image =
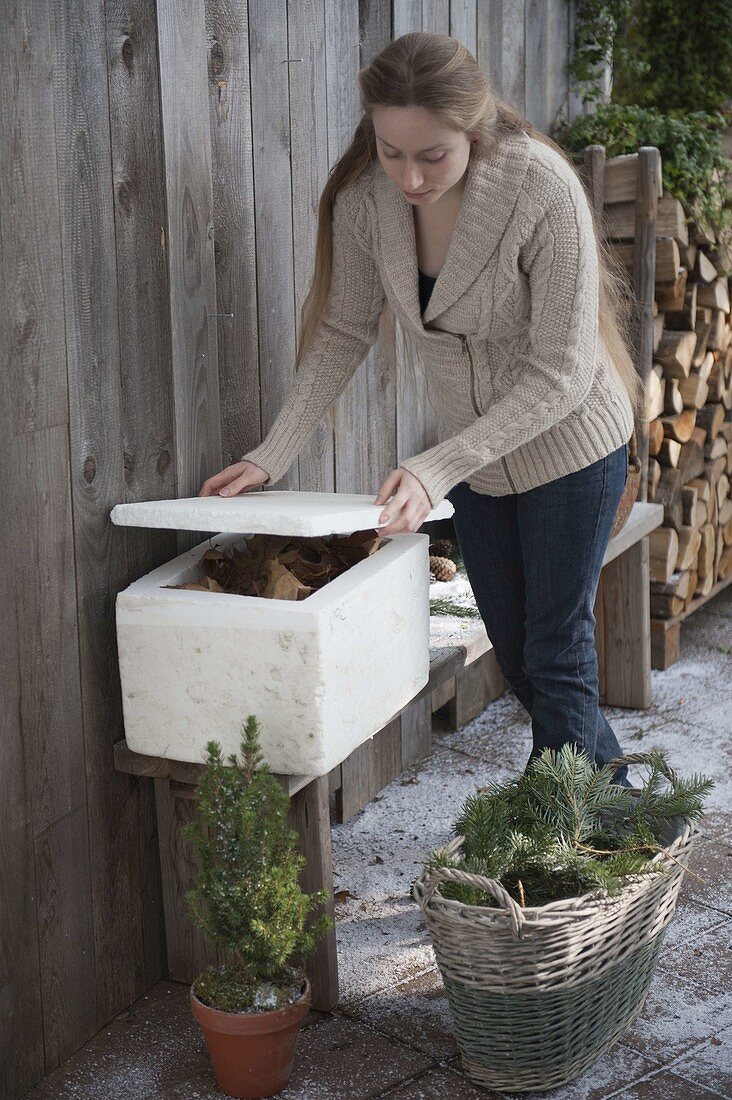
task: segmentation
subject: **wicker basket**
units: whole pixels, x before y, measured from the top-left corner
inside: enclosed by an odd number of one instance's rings
[[[441,868],[418,876],[412,892],[424,915],[446,991],[463,1068],[476,1083],[500,1091],[526,1091],[553,1088],[576,1078],[613,1045],[642,1010],[666,928],[674,912],[683,870],[697,832],[689,818],[676,818],[661,841],[674,861],[659,852],[653,860],[666,864],[666,873],[631,877],[619,894],[612,897],[595,892],[534,907],[521,907],[498,882],[454,868]],[[487,891],[499,902],[500,908],[472,906],[441,897],[438,886],[445,881],[461,882]],[[613,765],[648,761],[646,754],[632,754],[613,761]],[[458,837],[445,847],[450,854],[459,854],[464,838]]]
[[[618,505],[613,526],[610,537],[616,536],[622,528],[630,515],[634,504],[637,499],[641,478],[641,461],[637,451],[636,432],[634,428],[629,441],[628,464],[625,487]]]

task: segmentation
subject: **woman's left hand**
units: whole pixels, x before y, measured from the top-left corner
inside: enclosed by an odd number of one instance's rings
[[[419,480],[408,471],[402,468],[398,468],[390,473],[382,485],[373,503],[380,504],[388,502],[378,521],[390,526],[377,528],[379,535],[386,535],[417,531],[431,511],[432,507],[429,496]]]

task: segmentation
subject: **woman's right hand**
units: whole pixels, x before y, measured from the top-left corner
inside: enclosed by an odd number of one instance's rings
[[[244,460],[228,466],[205,481],[198,495],[203,496],[216,495],[233,496],[262,484],[269,480],[269,474],[261,467],[248,460]]]

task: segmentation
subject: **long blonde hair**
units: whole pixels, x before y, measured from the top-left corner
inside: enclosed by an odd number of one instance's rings
[[[492,156],[506,137],[521,131],[551,147],[577,172],[577,168],[562,148],[504,102],[497,98],[471,52],[455,38],[437,33],[415,31],[391,41],[358,75],[359,103],[362,114],[352,140],[331,171],[319,201],[314,271],[311,285],[302,306],[295,369],[299,367],[324,312],[331,284],[332,222],[333,203],[340,188],[350,186],[377,156],[372,117],[373,108],[384,106],[419,106],[432,110],[446,126],[475,135],[479,140],[470,143],[470,157]],[[625,271],[601,237],[594,212],[594,203],[589,202],[599,258],[599,334],[626,388],[636,415],[645,417],[645,389],[629,352],[632,317],[632,292]],[[396,362],[394,317],[387,300],[382,311],[377,346],[394,370]],[[405,358],[415,374],[415,346],[411,338],[404,341]],[[337,434],[335,410],[331,407],[328,418]]]

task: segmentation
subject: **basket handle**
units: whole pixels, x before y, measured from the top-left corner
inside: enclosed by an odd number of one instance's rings
[[[624,765],[639,763],[651,763],[653,756],[648,753],[641,752],[637,753],[627,753],[615,758],[607,765],[615,769]],[[677,773],[668,764],[662,763],[661,768],[662,772],[671,783],[675,785],[679,782]]]
[[[422,899],[420,903],[423,909],[427,907],[440,883],[448,881],[457,882],[486,892],[492,895],[509,918],[513,935],[519,939],[523,938],[524,914],[521,906],[515,901],[498,880],[485,877],[455,867],[440,867],[435,869],[422,880]],[[464,836],[458,836],[443,849],[447,855],[453,855],[465,840]]]
[[[502,910],[508,914],[513,935],[519,939],[523,938],[523,931],[526,920],[523,909],[505,889],[499,881],[475,874],[460,868],[450,867],[439,867],[420,879],[421,907],[425,910],[441,882],[449,881],[456,882],[487,892],[497,901]],[[624,754],[613,759],[608,766],[616,769],[621,766],[637,763],[651,763],[653,759],[652,755],[646,752]],[[464,842],[465,837],[461,835],[452,840],[442,849],[447,856],[455,855]],[[677,773],[667,763],[662,763],[661,769],[665,776],[675,785],[678,781]]]

